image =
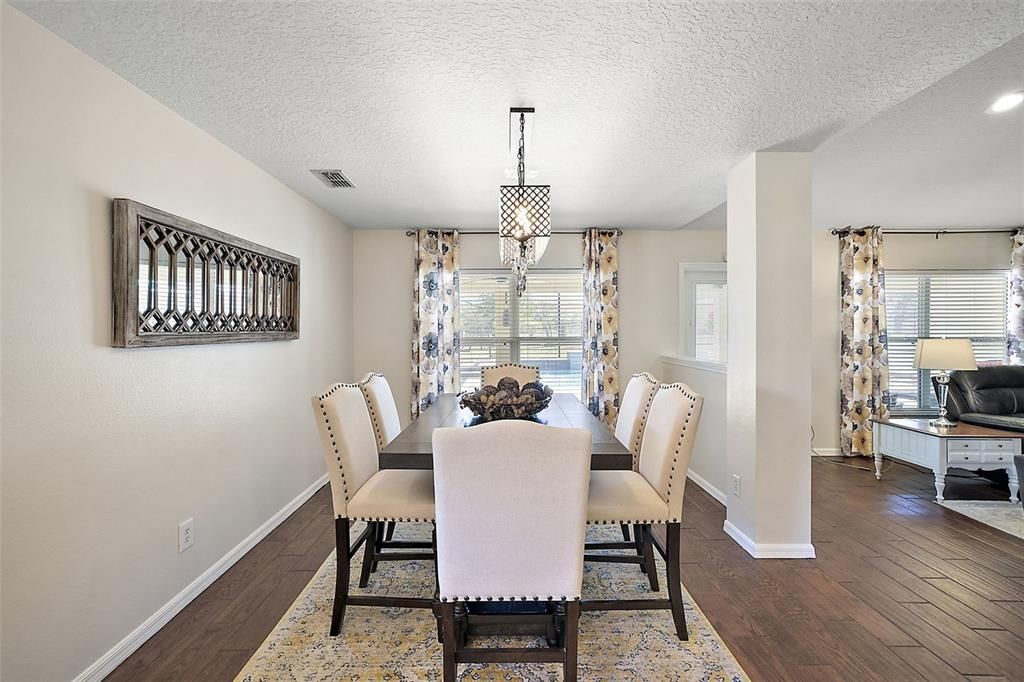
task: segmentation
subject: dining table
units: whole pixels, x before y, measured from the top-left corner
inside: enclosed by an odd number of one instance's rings
[[[432,469],[432,438],[434,429],[444,427],[471,427],[480,421],[470,410],[459,406],[460,394],[448,393],[441,395],[379,452],[379,468],[384,469]],[[555,393],[547,407],[532,418],[533,421],[555,427],[590,430],[592,441],[591,470],[631,470],[633,461],[632,451],[618,441],[606,425],[589,411],[576,395],[568,393]]]

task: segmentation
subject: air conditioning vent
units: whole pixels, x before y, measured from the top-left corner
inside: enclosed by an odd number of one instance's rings
[[[334,169],[312,169],[311,172],[323,182],[327,186],[331,188],[354,188],[353,184],[340,170]]]

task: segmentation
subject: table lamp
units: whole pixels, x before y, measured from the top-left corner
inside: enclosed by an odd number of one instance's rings
[[[919,339],[917,343],[914,364],[915,369],[938,370],[936,380],[938,387],[939,414],[937,418],[928,422],[933,426],[940,428],[956,427],[956,423],[947,418],[946,404],[948,395],[949,370],[977,370],[972,344],[969,339]]]

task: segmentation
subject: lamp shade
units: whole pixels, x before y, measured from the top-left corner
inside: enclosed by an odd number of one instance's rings
[[[914,362],[914,367],[920,369],[957,370],[976,370],[977,368],[972,345],[970,339],[919,339],[917,343]]]

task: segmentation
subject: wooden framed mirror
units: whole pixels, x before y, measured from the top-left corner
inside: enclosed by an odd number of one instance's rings
[[[179,345],[298,339],[299,334],[300,262],[297,258],[128,199],[113,200],[113,347],[175,346]]]

